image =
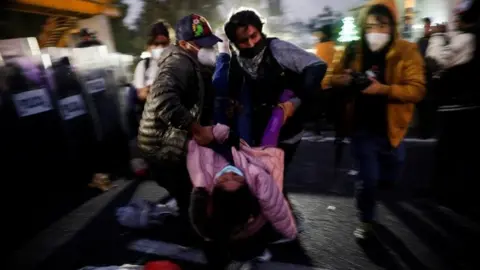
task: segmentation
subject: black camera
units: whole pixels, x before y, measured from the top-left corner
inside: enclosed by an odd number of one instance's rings
[[[351,72],[352,79],[351,83],[351,87],[356,91],[362,91],[369,87],[372,83],[372,82],[369,78],[369,76],[364,73],[357,72],[353,72],[352,74]]]

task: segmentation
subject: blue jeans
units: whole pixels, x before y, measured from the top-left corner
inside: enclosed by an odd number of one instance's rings
[[[352,149],[359,171],[358,178],[356,184],[356,201],[360,216],[361,222],[371,222],[375,219],[375,214],[377,191],[377,186],[380,181],[391,181],[391,184],[398,180],[406,154],[405,147],[403,142],[396,148],[392,147],[387,136],[381,136],[366,132],[358,132],[352,138]]]

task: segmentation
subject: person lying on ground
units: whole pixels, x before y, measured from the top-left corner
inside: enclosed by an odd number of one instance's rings
[[[189,142],[189,151],[187,159],[187,166],[194,188],[192,194],[190,206],[190,220],[197,233],[213,246],[216,254],[210,254],[216,259],[208,260],[214,265],[220,261],[228,263],[232,257],[238,256],[255,257],[254,251],[262,252],[266,249],[268,242],[277,240],[266,236],[276,234],[271,231],[277,231],[283,238],[291,240],[296,238],[297,230],[290,206],[282,192],[283,186],[283,151],[275,146],[267,146],[252,148],[233,134],[227,126],[218,124],[211,128],[216,141],[206,147],[199,146],[194,140]],[[211,258],[207,249],[206,251],[207,258]],[[239,255],[245,252],[251,256]],[[275,143],[275,139],[267,140]],[[266,134],[273,131],[268,129]]]

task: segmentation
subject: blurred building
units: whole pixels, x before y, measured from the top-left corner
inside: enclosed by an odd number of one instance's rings
[[[408,29],[412,32],[405,37],[415,41],[423,35],[423,24],[422,19],[426,17],[431,18],[433,24],[447,22],[451,21],[454,7],[456,0],[397,0],[397,5],[401,13],[400,16],[404,19],[400,21],[403,25],[403,29]],[[409,28],[405,26],[409,24]]]
[[[419,38],[423,33],[422,19],[426,17],[431,18],[433,23],[449,22],[452,20],[453,8],[458,0],[391,0],[396,2],[397,8],[399,12],[399,30],[405,38],[413,41]],[[354,5],[350,11],[353,16],[357,15],[364,5],[370,1],[368,0],[361,0],[355,5]]]
[[[115,17],[120,15],[118,9],[112,4],[113,0],[16,0],[14,1],[9,1],[5,9],[2,13],[1,19],[3,24],[16,29],[9,31],[8,36],[3,36],[0,38],[16,38],[30,36],[36,36],[41,48],[46,47],[63,47],[74,46],[78,41],[79,28],[87,28],[96,34],[97,39],[107,46],[110,51],[115,51],[115,46],[112,35],[109,22],[108,17]],[[22,29],[25,25],[32,25],[31,17],[36,18],[33,27],[36,30]],[[15,25],[10,22],[16,21]],[[23,18],[23,20],[17,18]]]
[[[282,0],[268,0],[268,10],[269,16],[279,16],[283,14],[282,10],[281,1]]]

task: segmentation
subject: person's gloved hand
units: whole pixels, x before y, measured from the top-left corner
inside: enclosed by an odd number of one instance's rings
[[[280,97],[279,99],[279,103],[278,107],[282,108],[284,120],[283,123],[285,123],[289,117],[290,117],[294,114],[296,107],[294,100],[297,100],[297,103],[300,103],[300,99],[294,98],[295,96],[294,92],[291,90],[287,89],[286,88]]]
[[[218,45],[218,49],[219,53],[225,53],[229,55],[231,55],[230,44],[230,42],[227,37],[223,29],[218,29],[215,34],[217,36],[222,39],[222,42],[217,43]]]
[[[281,109],[282,107],[282,109],[284,113],[284,123],[286,122],[288,118],[289,118],[293,115],[295,111],[295,107],[292,101],[287,101],[279,104],[278,105]]]

